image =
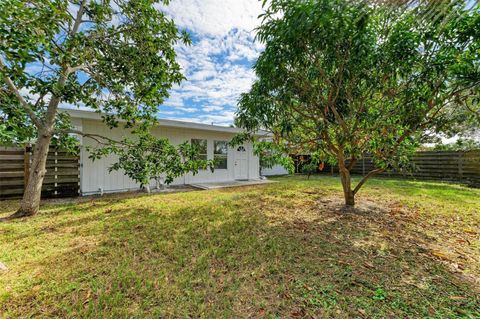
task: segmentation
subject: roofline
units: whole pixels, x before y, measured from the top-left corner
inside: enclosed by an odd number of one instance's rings
[[[240,128],[206,124],[193,122],[180,121],[176,120],[164,119],[158,119],[158,126],[177,128],[198,129],[196,130],[210,131],[221,132],[235,134],[242,133],[246,131]],[[59,110],[67,112],[72,118],[95,120],[102,121],[101,113],[85,110],[73,109],[62,108]],[[254,135],[263,135],[263,132],[258,132],[260,133]]]

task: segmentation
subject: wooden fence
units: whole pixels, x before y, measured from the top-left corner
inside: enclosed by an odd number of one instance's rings
[[[469,184],[475,186],[480,186],[480,150],[474,150],[465,152],[459,151],[424,151],[415,153],[411,159],[412,169],[408,171],[387,171],[380,174],[384,176],[401,177],[436,180],[457,181]],[[357,174],[364,175],[375,168],[370,156],[365,156],[364,158],[357,161],[351,171],[352,174]],[[338,173],[338,167],[326,165],[321,173]]]
[[[62,150],[50,149],[47,159],[47,170],[42,189],[42,197],[70,197],[79,195],[79,185],[80,181],[79,172],[79,157]],[[11,198],[20,198],[23,194],[25,185],[28,181],[28,178],[32,155],[32,147],[27,147],[23,148],[19,147],[0,147],[0,199]]]

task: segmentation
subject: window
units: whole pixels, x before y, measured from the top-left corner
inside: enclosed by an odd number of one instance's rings
[[[237,149],[238,152],[245,152],[246,151],[244,147],[245,146],[239,146]]]
[[[227,169],[227,161],[228,143],[225,141],[214,141],[214,153],[215,169]]]
[[[191,143],[193,147],[195,147],[198,153],[197,158],[195,159],[202,160],[207,160],[207,140],[205,139],[191,139]]]

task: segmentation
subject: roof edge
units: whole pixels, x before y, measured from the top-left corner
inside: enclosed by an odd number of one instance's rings
[[[239,128],[235,127],[231,127],[209,124],[182,121],[167,119],[158,119],[158,125],[161,126],[175,128],[183,128],[194,129],[198,130],[211,131],[235,134],[242,133],[246,130]],[[60,111],[63,111],[67,113],[73,118],[95,120],[102,121],[101,115],[102,114],[94,111],[74,109],[60,108]],[[257,132],[259,133],[254,135],[263,135],[263,132]]]

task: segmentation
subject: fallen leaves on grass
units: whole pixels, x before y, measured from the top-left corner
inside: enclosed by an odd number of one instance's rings
[[[8,307],[0,304],[0,311],[11,317],[28,317],[37,314],[54,317],[157,317],[322,318],[416,318],[428,316],[439,318],[462,316],[474,318],[480,315],[474,281],[466,280],[466,274],[479,277],[479,242],[474,233],[464,230],[475,230],[480,221],[475,212],[474,193],[451,187],[408,184],[402,181],[374,180],[363,189],[354,209],[344,209],[339,181],[332,178],[306,182],[296,177],[266,186],[182,194],[121,197],[122,204],[115,197],[86,201],[74,208],[60,204],[49,206],[50,219],[41,214],[21,225],[13,223],[0,231],[0,248],[13,271],[0,275],[0,301],[6,300]],[[461,207],[457,198],[471,200]]]
[[[433,251],[430,253],[434,256],[446,261],[453,262],[453,258],[448,254],[444,252],[440,251]]]

